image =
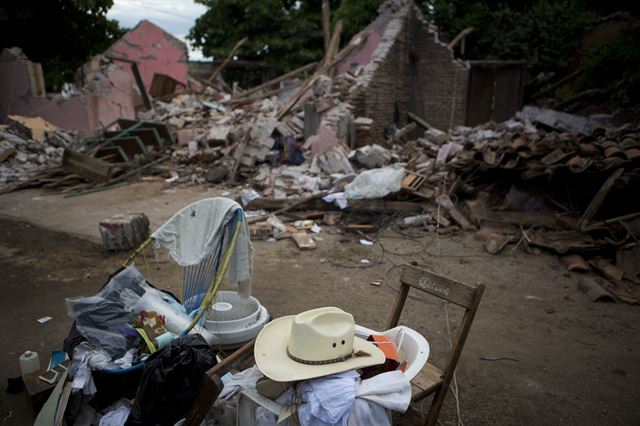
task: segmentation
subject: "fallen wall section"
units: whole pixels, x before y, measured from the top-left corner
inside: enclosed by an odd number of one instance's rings
[[[0,123],[7,123],[8,115],[38,116],[61,128],[88,133],[99,129],[119,118],[135,118],[133,81],[123,67],[95,58],[83,67],[83,76],[80,92],[69,97],[65,97],[59,94],[54,96],[39,96],[33,93],[33,86],[30,82],[30,62],[20,49],[4,49],[0,57]]]
[[[188,86],[188,52],[186,44],[148,20],[143,20],[109,48],[105,53],[107,56],[124,58],[137,63],[141,76],[147,91],[151,89],[154,74],[163,74],[173,79],[186,87]],[[127,63],[121,62],[125,67],[133,79],[133,73]]]

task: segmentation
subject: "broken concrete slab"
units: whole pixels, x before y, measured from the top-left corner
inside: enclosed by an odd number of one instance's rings
[[[99,223],[99,228],[103,243],[106,248],[113,251],[126,250],[130,250],[142,244],[149,236],[149,220],[144,213],[129,213],[116,215],[104,220]]]
[[[147,91],[151,90],[154,74],[164,74],[184,86],[188,87],[188,52],[186,44],[150,21],[142,20],[104,53],[108,56],[116,58],[123,58],[137,63],[143,81]],[[126,67],[133,79],[133,73]]]

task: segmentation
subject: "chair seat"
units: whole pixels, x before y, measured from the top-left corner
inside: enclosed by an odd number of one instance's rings
[[[422,399],[432,393],[442,385],[442,376],[443,372],[441,370],[429,363],[426,363],[420,372],[411,380],[412,388],[412,400],[415,401]]]

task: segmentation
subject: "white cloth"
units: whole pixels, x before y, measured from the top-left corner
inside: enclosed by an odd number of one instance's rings
[[[222,379],[224,386],[219,396],[222,399],[229,399],[242,389],[255,389],[258,380],[264,376],[257,367],[253,365],[253,367],[232,375],[222,377]]]
[[[99,422],[99,426],[123,426],[128,418],[131,410],[131,404],[127,401],[123,399],[118,401],[112,406],[113,408],[103,416],[101,417]]]
[[[248,226],[241,206],[233,200],[223,197],[203,199],[188,206],[178,212],[169,220],[152,234],[157,246],[162,247],[169,250],[171,256],[180,266],[189,266],[198,264],[213,254],[221,243],[223,226],[231,220],[238,210],[242,212],[242,221],[235,249],[232,255],[229,268],[229,278],[231,282],[237,283],[241,294],[248,297],[251,293],[251,262],[252,248],[249,236]]]
[[[349,419],[348,426],[358,426],[362,425],[377,426],[386,426],[390,425],[389,418],[385,410],[388,409],[400,412],[404,412],[408,409],[411,399],[411,387],[409,379],[400,371],[394,371],[383,373],[362,381],[357,389],[356,396]]]
[[[298,409],[298,414],[301,425],[306,426],[317,426],[340,425],[347,426],[349,416],[356,394],[356,390],[359,380],[359,375],[353,370],[302,382],[298,386],[297,393],[302,402]],[[293,397],[288,403],[293,403]]]
[[[402,412],[406,411],[411,401],[411,387],[409,379],[400,371],[387,372],[365,380],[361,380],[355,370],[301,382],[297,385],[297,397],[290,388],[275,401],[282,405],[292,405],[298,399],[298,417],[302,426],[322,426],[331,425],[354,426],[390,426],[390,421],[386,409]],[[263,412],[258,426],[276,426],[277,417]],[[290,419],[279,425],[291,425]]]

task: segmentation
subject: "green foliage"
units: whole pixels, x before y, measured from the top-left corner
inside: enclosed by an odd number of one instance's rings
[[[577,90],[585,90],[591,88],[600,88],[605,89],[610,85],[624,78],[628,78],[640,72],[640,28],[627,31],[624,36],[615,41],[601,45],[589,52],[583,62],[583,72],[577,84]]]
[[[189,35],[194,45],[203,49],[204,55],[219,58],[225,58],[234,44],[245,36],[249,39],[236,54],[243,59],[263,60],[287,69],[288,62],[296,64],[315,60],[322,48],[322,29],[319,19],[310,19],[301,12],[301,8],[295,8],[295,2],[286,0],[264,0],[260,1],[244,0],[197,0],[208,8],[207,12],[198,18]]]
[[[236,55],[243,59],[258,60],[277,65],[283,71],[289,70],[321,58],[323,54],[323,37],[321,10],[322,0],[195,0],[207,7],[207,12],[198,18],[188,37],[196,47],[202,48],[204,55],[219,58],[226,57],[235,43],[244,37],[249,37],[247,41]],[[339,0],[330,1],[333,23],[338,19],[343,19],[344,23],[342,40],[347,39],[360,30],[377,16],[377,6],[381,0]]]
[[[435,0],[427,5],[426,9],[431,18],[449,39],[467,27],[472,27],[476,30],[467,37],[465,57],[471,59],[506,59],[528,60],[533,66],[533,71],[558,70],[566,67],[569,59],[580,45],[580,37],[585,28],[594,23],[594,15],[582,9],[576,2],[569,0],[534,0],[495,2],[456,0]]]
[[[379,6],[383,0],[341,0],[332,21],[343,20],[342,40],[348,42],[352,36],[359,32],[377,17],[377,11]]]
[[[89,56],[102,52],[124,33],[115,21],[107,19],[106,14],[113,4],[113,0],[25,0],[0,3],[0,39],[5,47],[20,46],[31,61],[42,63],[48,90],[58,90],[63,82],[73,81],[76,69],[86,61]]]

